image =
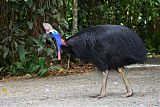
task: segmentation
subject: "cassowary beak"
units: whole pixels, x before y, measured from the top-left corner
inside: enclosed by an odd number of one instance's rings
[[[44,39],[52,38],[51,37],[49,33],[45,33],[44,35]]]

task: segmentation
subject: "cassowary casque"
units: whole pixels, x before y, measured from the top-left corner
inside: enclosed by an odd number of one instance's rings
[[[86,61],[91,63],[97,67],[98,71],[102,72],[102,84],[100,94],[92,97],[101,98],[106,96],[106,87],[108,72],[113,69],[114,69],[121,73],[126,87],[127,93],[123,95],[123,97],[127,97],[132,96],[133,92],[126,77],[125,72],[124,66],[137,63],[144,63],[146,56],[147,51],[141,39],[136,32],[124,26],[118,25],[102,25],[96,26],[82,30],[72,36],[65,41],[62,39],[58,31],[54,30],[50,24],[48,23],[43,23],[44,28],[47,33],[51,33],[51,37],[55,38],[57,44],[58,54],[58,58],[60,61],[61,57],[61,48],[66,50],[74,56],[82,60],[82,61]]]

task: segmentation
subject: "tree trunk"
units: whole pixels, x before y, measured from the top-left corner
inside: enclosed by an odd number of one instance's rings
[[[78,0],[73,0],[73,33],[77,32],[78,28]]]

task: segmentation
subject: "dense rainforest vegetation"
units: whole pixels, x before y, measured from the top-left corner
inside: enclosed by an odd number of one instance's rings
[[[60,69],[56,66],[50,66],[46,64],[46,58],[48,58],[52,61],[56,61],[56,50],[54,44],[48,47],[45,43],[43,26],[42,25],[43,22],[48,22],[63,35],[64,38],[67,38],[77,31],[87,27],[95,25],[108,24],[118,24],[127,26],[132,29],[136,31],[142,38],[149,53],[153,53],[158,54],[160,53],[160,0],[1,0],[0,3],[0,76],[11,75],[20,75],[28,73],[36,73],[42,77],[49,69]]]

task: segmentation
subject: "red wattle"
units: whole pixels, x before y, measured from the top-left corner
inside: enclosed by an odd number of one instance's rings
[[[61,60],[61,54],[62,53],[58,52],[58,60]]]

